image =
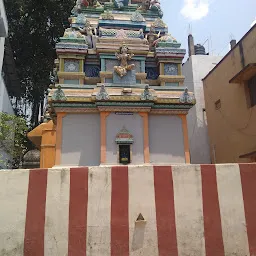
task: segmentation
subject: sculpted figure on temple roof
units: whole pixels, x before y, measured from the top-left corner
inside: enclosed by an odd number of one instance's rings
[[[162,17],[163,15],[163,11],[162,13],[161,7],[160,0],[151,0],[150,2],[150,6],[149,8],[150,10],[158,12],[159,16]]]
[[[97,7],[95,8],[101,7],[100,3],[96,0],[76,0],[76,4],[74,8],[75,12],[77,13],[81,12],[81,10],[82,6],[86,7],[91,6]]]
[[[124,6],[128,6],[129,2],[129,0],[114,0],[114,6],[119,9],[123,8]]]
[[[98,8],[102,8],[103,7],[99,1],[95,0],[93,2],[93,7]]]
[[[160,32],[157,34],[156,35],[155,28],[153,25],[151,25],[150,30],[151,31],[147,34],[146,39],[148,40],[149,46],[150,51],[153,51],[154,49],[154,43],[160,36]]]
[[[119,53],[116,53],[116,57],[120,60],[120,66],[115,66],[114,69],[117,74],[121,77],[127,75],[127,72],[135,68],[135,65],[133,64],[129,65],[128,63],[129,59],[130,61],[134,55],[135,54],[129,54],[129,49],[126,45],[122,45],[119,50]]]
[[[75,9],[77,10],[81,10],[82,4],[82,0],[77,0],[76,2]]]
[[[79,28],[80,33],[84,35],[88,43],[88,46],[90,49],[93,48],[93,41],[94,33],[95,33],[96,35],[96,28],[95,31],[90,24],[90,22],[88,22],[88,24],[87,22],[83,28],[79,27],[78,30]],[[93,34],[93,30],[94,32]]]
[[[141,4],[138,8],[138,10],[145,11],[149,9],[150,5],[150,0],[145,0],[144,2],[143,0]]]
[[[77,0],[76,2],[75,9],[78,13],[79,11],[80,13],[82,6],[88,6],[89,4],[90,3],[86,0]]]

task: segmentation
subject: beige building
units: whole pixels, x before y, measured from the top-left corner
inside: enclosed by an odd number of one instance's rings
[[[256,158],[256,68],[256,25],[254,25],[238,43],[232,42],[232,49],[208,75],[203,79],[206,109],[209,132],[211,154],[212,163],[243,162],[255,162]]]

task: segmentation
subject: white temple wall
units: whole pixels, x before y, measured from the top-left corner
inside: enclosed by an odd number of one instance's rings
[[[96,166],[100,165],[100,114],[69,114],[63,118],[62,145],[61,165],[78,166]]]
[[[182,119],[176,116],[162,115],[149,115],[149,138],[150,160],[151,163],[159,163],[163,164],[168,163],[185,163],[184,144],[182,125]]]
[[[144,153],[143,130],[143,118],[139,114],[127,115],[119,115],[112,113],[106,118],[106,132],[107,136],[106,145],[106,164],[114,164],[119,163],[118,146],[115,141],[117,135],[121,130],[124,126],[134,137],[134,142],[132,146],[131,163],[134,164],[144,164]]]

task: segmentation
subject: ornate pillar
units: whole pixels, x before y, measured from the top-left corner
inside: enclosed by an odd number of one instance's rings
[[[190,164],[190,156],[189,141],[188,130],[187,123],[187,119],[186,115],[180,115],[180,117],[182,121],[183,134],[184,144],[185,160],[187,164]]]
[[[63,119],[66,115],[66,113],[57,113],[57,118],[56,135],[56,150],[55,165],[60,165],[61,163],[61,157],[62,141],[62,133],[63,129],[62,125],[63,123]]]
[[[146,112],[144,113],[139,113],[140,115],[143,119],[143,124],[144,130],[143,128],[144,132],[143,130],[144,138],[144,163],[150,163],[150,159],[149,142],[149,130],[148,113]]]
[[[101,126],[101,164],[107,163],[106,162],[106,134],[107,136],[106,131],[106,120],[107,116],[111,113],[109,112],[100,112]]]

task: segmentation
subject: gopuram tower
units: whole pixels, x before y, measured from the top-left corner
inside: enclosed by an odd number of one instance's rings
[[[130,164],[145,164],[190,163],[188,135],[186,116],[189,110],[195,103],[194,96],[183,86],[184,80],[181,71],[182,61],[186,52],[180,48],[181,44],[168,32],[168,28],[162,19],[163,14],[159,0],[144,1],[140,0],[126,0],[100,1],[78,0],[69,19],[70,26],[64,33],[56,47],[57,54],[56,67],[52,76],[52,84],[49,90],[48,103],[48,110],[45,117],[45,122],[29,133],[29,137],[41,151],[41,167],[46,168],[54,166],[88,166]]]

